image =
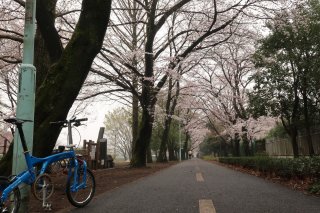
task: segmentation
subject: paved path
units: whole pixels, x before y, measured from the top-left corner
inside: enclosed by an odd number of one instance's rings
[[[171,167],[156,174],[126,185],[110,192],[100,195],[86,207],[82,209],[73,209],[72,212],[100,213],[173,213],[177,212],[188,213],[276,213],[320,213],[320,198],[306,195],[300,192],[294,191],[278,184],[272,183],[263,179],[245,174],[194,158]]]

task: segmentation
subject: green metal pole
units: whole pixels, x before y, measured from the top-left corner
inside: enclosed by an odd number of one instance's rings
[[[36,69],[33,65],[34,57],[34,46],[35,28],[36,0],[26,0],[25,15],[24,44],[23,42],[23,60],[20,68],[19,77],[19,84],[17,102],[17,107],[16,114],[17,118],[21,119],[34,120],[35,92],[35,77]],[[13,158],[12,173],[13,175],[18,174],[22,171],[26,169],[26,165],[22,147],[20,139],[17,131],[15,131],[14,144]],[[23,125],[23,129],[27,143],[28,149],[32,152],[33,140],[33,129],[34,125],[33,122],[28,122]],[[21,192],[22,203],[20,207],[20,212],[28,212],[28,197],[30,189],[24,186],[20,188]]]

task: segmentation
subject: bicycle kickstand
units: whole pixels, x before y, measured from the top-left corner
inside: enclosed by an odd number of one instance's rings
[[[48,203],[46,199],[47,195],[46,197],[47,193],[47,185],[44,185],[43,188],[43,192],[42,196],[43,194],[43,199],[42,206],[45,211],[52,211],[51,206],[53,205],[51,204],[49,202]]]

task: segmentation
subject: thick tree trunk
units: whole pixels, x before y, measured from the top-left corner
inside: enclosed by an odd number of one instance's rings
[[[47,74],[50,69],[51,63],[49,54],[44,41],[41,34],[39,29],[37,28],[36,32],[35,41],[35,49],[34,64],[36,68],[36,89],[37,87],[38,89],[45,79]]]
[[[36,98],[35,115],[34,154],[37,156],[46,156],[50,154],[60,133],[59,127],[50,126],[49,122],[57,120],[63,120],[67,117],[68,112],[77,96],[83,83],[86,78],[92,63],[95,57],[101,48],[109,19],[111,7],[111,0],[106,1],[94,0],[84,0],[82,4],[82,11],[74,33],[70,41],[55,64],[52,65],[48,74],[37,91]],[[42,15],[44,8],[37,8],[37,12],[40,11],[42,12],[37,16],[39,28],[43,37],[46,42],[51,58],[56,59],[58,56],[57,50],[50,46],[55,42],[50,43],[52,36],[47,30],[50,29],[51,23],[46,23],[47,21]],[[40,5],[46,4],[43,0]]]
[[[169,156],[169,161],[173,161],[177,160],[177,156],[174,154],[176,153],[175,150],[174,142],[172,140],[170,144],[169,142],[168,150]]]
[[[139,136],[135,143],[134,144],[133,149],[132,158],[130,163],[132,167],[145,167],[146,165],[146,156],[147,150],[150,144],[152,133],[153,119],[154,121],[153,113],[145,109],[143,109],[141,127],[139,132]]]

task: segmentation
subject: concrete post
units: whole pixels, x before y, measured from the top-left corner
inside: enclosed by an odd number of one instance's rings
[[[34,46],[35,26],[35,22],[36,0],[26,0],[25,25],[24,33],[23,54],[23,60],[20,68],[19,77],[19,85],[17,101],[17,109],[16,114],[17,118],[21,119],[34,120],[35,91],[35,77],[36,69],[33,65],[34,57]],[[26,169],[26,165],[20,139],[17,131],[15,131],[14,144],[13,159],[12,174],[17,174],[22,171]],[[31,153],[33,145],[33,129],[34,125],[33,122],[28,122],[23,125],[23,128],[28,148]],[[21,194],[22,202],[20,208],[20,212],[28,212],[28,201],[29,187],[22,187],[21,190]]]

